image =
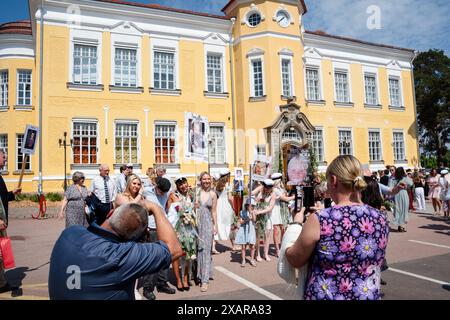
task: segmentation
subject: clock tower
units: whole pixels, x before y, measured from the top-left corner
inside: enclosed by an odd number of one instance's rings
[[[222,10],[227,16],[236,18],[232,31],[233,41],[232,65],[235,82],[235,116],[238,138],[237,156],[238,164],[252,163],[256,154],[277,157],[274,149],[279,149],[281,145],[271,142],[273,136],[281,136],[282,132],[270,132],[275,123],[279,124],[282,113],[280,106],[290,103],[304,105],[305,97],[305,92],[303,60],[303,34],[302,17],[307,11],[304,0],[231,0]],[[300,138],[306,140],[299,131]],[[281,126],[277,125],[276,131]],[[273,159],[275,163],[279,160]]]

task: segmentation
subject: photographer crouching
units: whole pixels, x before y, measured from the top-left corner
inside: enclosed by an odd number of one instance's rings
[[[146,274],[157,272],[162,269],[169,267],[171,262],[182,255],[182,250],[174,230],[160,207],[148,201],[144,201],[139,204],[131,203],[120,206],[101,226],[94,223],[89,227],[73,226],[64,230],[56,242],[51,255],[48,287],[51,300],[135,300],[134,287],[136,279]],[[153,215],[156,223],[156,231],[159,241],[151,243],[141,243],[148,235],[148,215]]]

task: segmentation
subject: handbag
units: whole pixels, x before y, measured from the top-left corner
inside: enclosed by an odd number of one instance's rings
[[[6,269],[14,268],[15,264],[13,252],[10,238],[7,236],[3,237],[0,237],[0,256],[3,261],[4,267]]]

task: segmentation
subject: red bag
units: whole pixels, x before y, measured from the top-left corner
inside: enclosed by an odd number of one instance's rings
[[[0,237],[0,257],[1,255],[3,262],[5,270],[6,269],[14,268],[15,267],[15,263],[10,239],[7,235],[6,237]]]

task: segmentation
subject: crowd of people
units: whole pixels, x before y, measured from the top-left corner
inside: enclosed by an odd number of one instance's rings
[[[424,212],[426,197],[432,201],[435,215],[449,216],[450,187],[448,169],[433,170],[428,174],[422,170],[405,170],[401,167],[387,166],[385,171],[370,172],[353,156],[339,156],[328,166],[324,180],[316,171],[311,176],[308,183],[314,190],[314,206],[305,208],[298,204],[298,193],[288,191],[284,185],[282,173],[274,173],[261,181],[249,181],[247,197],[244,202],[242,188],[232,187],[230,170],[224,169],[213,175],[204,171],[197,177],[195,185],[190,185],[187,177],[181,175],[172,180],[162,166],[147,169],[145,179],[134,173],[132,164],[123,165],[118,176],[112,179],[108,165],[102,164],[89,189],[85,185],[85,175],[78,171],[73,173],[71,185],[67,188],[58,217],[65,218],[66,228],[56,242],[50,261],[49,290],[51,299],[142,299],[139,287],[146,299],[155,300],[154,290],[168,294],[190,290],[195,284],[201,292],[207,292],[213,278],[213,255],[229,251],[239,258],[241,267],[256,267],[275,258],[290,268],[301,268],[305,274],[294,278],[301,289],[300,299],[378,299],[383,295],[380,289],[381,273],[388,266],[385,258],[390,222],[400,232],[405,232],[410,212]],[[83,288],[77,291],[70,288],[67,276],[74,272],[72,286],[77,287],[76,271],[83,274]],[[7,194],[0,209],[7,208],[7,201],[21,191],[17,189]],[[0,214],[0,231],[8,226],[4,209]],[[169,285],[170,271],[175,277],[175,289]],[[393,210],[394,221],[388,221],[387,210]],[[0,269],[0,283],[4,279]]]

